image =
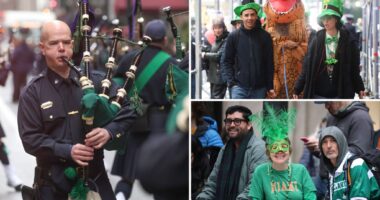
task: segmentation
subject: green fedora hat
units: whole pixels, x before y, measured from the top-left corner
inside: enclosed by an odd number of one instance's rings
[[[323,3],[323,9],[321,13],[318,17],[319,19],[323,17],[324,16],[336,16],[339,18],[341,18],[343,14],[343,4],[342,0],[324,0]]]
[[[251,2],[252,3],[248,3],[243,5],[238,6],[234,9],[234,13],[238,16],[241,16],[241,14],[244,10],[251,9],[255,10],[257,14],[261,10],[261,6],[258,4]]]

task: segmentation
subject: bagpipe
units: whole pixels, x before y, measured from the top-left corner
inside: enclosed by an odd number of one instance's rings
[[[182,49],[182,45],[181,41],[180,34],[178,34],[178,30],[173,20],[173,16],[171,13],[171,7],[169,6],[165,7],[162,10],[167,16],[166,20],[168,21],[171,27],[171,29],[174,39],[175,37],[176,45],[176,56],[177,60],[181,60],[184,56],[184,53]]]
[[[88,6],[88,0],[83,0],[80,2],[81,16],[80,29],[82,38],[78,39],[82,42],[83,48],[83,53],[81,63],[82,67],[77,67],[72,61],[67,58],[63,58],[68,65],[75,71],[78,73],[80,85],[83,91],[82,104],[82,119],[84,122],[86,132],[91,131],[93,127],[102,127],[113,119],[120,108],[133,84],[137,67],[141,54],[151,39],[145,36],[142,41],[138,43],[122,38],[122,29],[117,27],[113,29],[112,37],[91,35],[90,16]],[[90,39],[111,39],[112,43],[107,62],[105,64],[106,72],[104,77],[101,81],[101,87],[98,95],[91,76],[91,70],[90,66],[93,59],[90,50]],[[117,49],[119,42],[125,42],[129,44],[140,48],[139,52],[135,55],[134,63],[126,73],[125,80],[121,88],[118,89],[116,95],[110,95],[111,90],[110,90],[114,83],[112,79],[113,71],[117,65]],[[115,98],[110,98],[111,96],[115,96]]]
[[[152,40],[148,37],[143,37],[143,41],[136,43],[122,38],[122,29],[117,27],[113,29],[112,37],[91,35],[90,17],[88,0],[82,0],[79,2],[80,12],[80,19],[76,26],[76,31],[74,34],[74,51],[79,49],[83,50],[82,58],[80,67],[76,66],[72,60],[63,56],[62,58],[68,66],[78,74],[81,87],[83,94],[81,101],[84,134],[88,133],[95,127],[102,127],[114,119],[116,115],[121,108],[128,95],[134,83],[137,67],[140,61],[141,55],[147,45]],[[98,80],[93,80],[91,69],[93,58],[90,51],[90,39],[111,39],[112,43],[108,59],[105,65],[106,71],[104,77],[100,82],[101,87],[97,88],[94,86]],[[125,80],[121,87],[117,90],[116,94],[111,94],[111,88],[115,88],[115,83],[112,79],[114,69],[117,65],[117,49],[119,42],[125,42],[129,44],[140,48],[133,60],[133,64],[125,74]],[[88,167],[82,167],[80,170],[81,177],[78,176],[79,172],[72,167],[65,168],[65,174],[67,178],[76,182],[68,196],[72,199],[87,199],[92,195],[97,196],[97,187],[93,181],[88,178]],[[107,143],[104,148],[108,150],[114,150],[119,148],[118,141],[125,141],[115,139]],[[96,192],[90,190],[90,183],[93,184],[92,190]]]

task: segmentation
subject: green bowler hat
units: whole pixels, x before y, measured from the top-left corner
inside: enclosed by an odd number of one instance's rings
[[[243,5],[238,6],[234,9],[234,13],[238,16],[241,16],[241,14],[244,10],[251,9],[255,10],[257,14],[261,10],[261,6],[258,4],[251,2],[252,3],[248,3]]]
[[[240,17],[236,15],[235,15],[233,19],[231,21],[232,26],[233,25],[237,22],[242,21]]]
[[[318,17],[318,18],[320,21],[323,16],[336,16],[340,18],[342,17],[343,13],[343,1],[341,0],[324,0],[323,3],[323,9],[321,13]]]

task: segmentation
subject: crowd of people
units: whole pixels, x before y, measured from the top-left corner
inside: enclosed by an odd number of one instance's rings
[[[17,116],[19,133],[25,152],[35,157],[37,165],[34,169],[30,167],[30,173],[34,173],[33,187],[24,184],[15,173],[6,153],[6,147],[2,140],[0,155],[7,177],[7,184],[22,193],[23,198],[41,199],[84,199],[88,198],[121,200],[130,198],[134,181],[138,179],[145,190],[152,194],[155,199],[188,199],[188,187],[188,128],[188,59],[175,59],[167,52],[168,40],[167,24],[163,20],[155,19],[148,22],[142,32],[145,44],[140,46],[136,45],[124,55],[119,56],[114,54],[118,46],[109,46],[114,52],[107,52],[109,57],[105,65],[118,64],[117,69],[113,72],[106,69],[110,79],[92,65],[100,65],[95,61],[90,63],[87,80],[83,83],[85,72],[76,68],[86,68],[86,57],[89,53],[84,46],[81,53],[82,66],[77,67],[70,63],[74,56],[74,43],[84,44],[85,37],[76,42],[73,36],[74,32],[65,21],[55,20],[43,23],[38,48],[44,61],[37,68],[41,71],[26,84],[27,75],[36,64],[34,48],[29,47],[24,38],[20,39],[9,58],[14,80],[17,86],[12,100],[19,103]],[[104,148],[117,151],[111,173],[121,177],[115,188],[111,186],[104,162]],[[103,88],[109,91],[105,106],[107,111],[116,109],[115,115],[106,120],[106,124],[97,124],[96,120],[104,120],[105,111],[99,104]],[[90,107],[95,101],[95,116],[88,117],[92,112]],[[6,136],[0,125],[0,139]],[[111,82],[108,86],[104,86],[106,80]],[[93,92],[86,90],[87,85]],[[125,95],[124,101],[119,100]],[[77,23],[84,23],[82,19]]]
[[[299,164],[289,159],[293,150],[289,133],[296,123],[295,110],[290,110],[277,109],[264,102],[264,113],[252,113],[250,109],[244,106],[236,105],[231,106],[226,109],[223,127],[219,129],[222,134],[211,136],[203,127],[212,127],[212,123],[203,122],[202,126],[192,126],[192,153],[191,158],[192,180],[192,199],[202,200],[221,199],[372,199],[380,199],[379,176],[371,169],[374,163],[370,162],[363,156],[372,153],[374,160],[380,156],[379,151],[373,146],[374,136],[372,121],[365,103],[357,102],[340,101],[338,102],[323,102],[328,113],[327,117],[323,119],[316,133],[303,138],[305,149],[312,160],[307,162],[302,157]],[[207,139],[208,143],[220,140],[224,132],[229,136],[220,149],[215,164],[211,165],[212,155],[208,146],[202,146],[200,141]],[[192,102],[192,125],[206,116],[210,118],[211,113],[201,109],[204,102]],[[260,137],[252,131],[255,124],[258,129]],[[314,169],[312,173],[308,163],[313,161]]]
[[[219,16],[212,20],[212,30],[216,40],[210,44],[210,48],[200,54],[204,62],[202,69],[206,70],[207,80],[210,84],[210,99],[263,99],[267,98],[292,99],[302,98],[309,99],[352,99],[356,96],[362,98],[366,95],[363,81],[360,75],[360,56],[357,35],[351,23],[342,24],[343,11],[343,1],[339,0],[323,1],[322,11],[318,16],[317,21],[321,28],[318,32],[310,30],[310,26],[306,23],[306,15],[302,1],[297,0],[290,3],[277,3],[277,1],[268,1],[262,6],[250,1],[234,8],[234,14],[240,18],[234,18],[231,22],[234,26],[232,32],[227,31],[223,17]],[[285,8],[291,4],[288,12],[280,12],[281,8]],[[229,97],[225,96],[228,88]]]

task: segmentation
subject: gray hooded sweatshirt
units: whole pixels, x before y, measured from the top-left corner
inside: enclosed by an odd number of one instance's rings
[[[319,142],[319,147],[321,151],[321,162],[325,165],[327,169],[330,174],[330,189],[329,187],[330,195],[330,199],[344,198],[345,194],[344,193],[346,186],[342,186],[341,182],[347,180],[341,176],[344,171],[344,165],[349,158],[354,155],[348,150],[348,145],[345,137],[342,131],[338,128],[334,126],[331,126],[321,130],[321,134]],[[356,158],[352,163],[350,168],[352,172],[351,177],[352,179],[354,177],[349,195],[349,198],[359,197],[363,199],[378,199],[380,195],[379,187],[376,182],[371,171],[369,171],[367,164],[363,164],[364,160],[360,158]],[[336,166],[333,166],[331,162],[324,154],[322,148],[322,144],[324,139],[329,136],[333,137],[337,143],[338,151],[338,155],[337,159]],[[330,192],[334,190],[334,193]]]

